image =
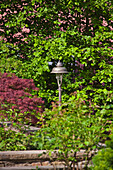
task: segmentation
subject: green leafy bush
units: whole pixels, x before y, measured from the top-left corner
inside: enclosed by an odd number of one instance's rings
[[[93,164],[94,165],[90,168],[93,170],[101,170],[99,169],[104,170],[113,170],[113,134],[111,134],[109,135],[110,139],[111,140],[106,141],[106,148],[103,149],[99,151],[97,155],[94,156],[92,160]]]
[[[20,150],[31,150],[42,149],[42,146],[39,139],[40,137],[40,136],[36,134],[39,132],[34,131],[33,133],[30,128],[31,127],[29,123],[29,125],[25,125],[29,122],[24,118],[27,116],[27,113],[23,115],[24,114],[17,114],[16,112],[14,118],[12,115],[13,111],[9,110],[8,113],[7,122],[4,116],[1,116],[0,123],[0,151],[6,151],[11,150],[9,151],[15,150],[13,151]],[[15,121],[16,119],[16,123]]]
[[[26,139],[26,135],[21,132],[16,132],[17,130],[18,129],[12,130],[12,128],[8,128],[7,125],[2,125],[4,126],[0,127],[0,151],[15,150],[15,151],[18,150],[26,150],[27,141]],[[14,125],[13,128],[15,127]]]
[[[102,112],[100,115],[97,111],[94,115],[91,107],[86,104],[85,99],[86,98],[85,94],[78,94],[75,99],[70,100],[68,103],[64,103],[59,109],[56,104],[55,106],[54,106],[52,111],[48,110],[45,113],[48,119],[45,123],[46,124],[42,127],[40,135],[41,135],[40,141],[41,140],[44,147],[44,149],[49,150],[49,152],[58,149],[58,159],[63,159],[68,169],[71,169],[72,163],[74,167],[75,163],[77,165],[80,160],[81,159],[77,157],[77,151],[79,151],[82,149],[85,151],[84,155],[82,159],[83,160],[87,160],[86,163],[86,167],[91,159],[93,154],[91,154],[92,149],[94,152],[98,148],[100,149],[98,145],[99,142],[103,142],[105,141],[107,136],[105,132],[110,130],[110,126],[108,127],[106,123],[108,119],[104,119],[104,115]]]

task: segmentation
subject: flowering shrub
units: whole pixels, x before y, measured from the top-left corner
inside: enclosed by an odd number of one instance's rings
[[[38,98],[36,94],[39,89],[36,87],[32,79],[25,79],[19,78],[14,74],[6,73],[2,74],[1,72],[0,77],[0,85],[1,83],[0,90],[0,109],[2,114],[3,112],[6,117],[8,116],[8,111],[11,110],[14,112],[16,111],[18,114],[21,113],[27,113],[27,118],[31,118],[33,124],[34,123],[35,123],[39,120],[36,118],[38,115],[38,113],[42,113],[44,109],[44,105],[43,107],[44,101],[43,102],[41,98]],[[35,116],[34,114],[35,112]],[[14,114],[13,115],[14,117]],[[30,119],[29,120],[30,122]]]

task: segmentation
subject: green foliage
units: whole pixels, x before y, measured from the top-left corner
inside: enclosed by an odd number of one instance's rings
[[[11,72],[22,78],[33,79],[37,87],[40,87],[39,95],[46,99],[47,103],[50,103],[52,95],[53,100],[55,100],[57,86],[56,83],[55,76],[50,74],[51,69],[55,66],[56,63],[60,58],[69,71],[69,76],[65,76],[62,87],[63,89],[62,96],[64,101],[68,99],[70,93],[76,90],[80,90],[81,86],[85,87],[88,86],[93,89],[103,88],[102,83],[105,83],[105,87],[108,88],[113,89],[112,78],[112,66],[113,62],[111,57],[113,56],[112,43],[112,39],[113,35],[112,28],[113,24],[112,22],[113,18],[112,13],[113,6],[113,2],[110,0],[108,4],[105,0],[95,1],[96,0],[88,1],[79,0],[75,2],[71,1],[73,0],[65,1],[59,0],[54,2],[53,0],[49,1],[41,1],[43,0],[31,1],[25,3],[22,1],[17,2],[14,0],[10,2],[8,0],[1,2],[1,18],[2,22],[1,29],[0,33],[2,37],[2,41],[0,43],[0,72]],[[53,62],[52,66],[47,65],[49,61]],[[76,67],[75,65],[77,60],[78,64],[79,63]]]
[[[12,113],[12,111],[9,111],[8,113],[9,117],[5,118],[1,116],[0,125],[0,151],[6,151],[11,150],[9,151],[15,150],[13,151],[22,150],[30,150],[43,149],[42,146],[42,145],[39,141],[40,136],[39,135],[38,136],[36,131],[32,132],[31,131],[30,126],[31,128],[30,123],[29,125],[25,125],[29,122],[25,118],[27,115],[27,113],[23,115],[24,114],[19,114],[15,112],[15,116],[13,118]]]
[[[24,126],[23,121],[24,120],[21,114],[21,117],[17,116],[18,118],[18,123],[15,123],[15,118],[12,117],[12,112],[8,112],[9,118],[8,116],[6,120],[3,115],[3,118],[1,115],[0,130],[0,151],[15,150],[25,150],[26,148],[26,142],[27,144],[26,135],[22,132],[25,130],[22,130],[22,129],[23,124]],[[10,121],[8,126],[7,120],[8,121]],[[18,124],[19,122],[20,124],[20,125]]]
[[[93,166],[91,168],[94,170],[101,170],[99,169],[106,170],[112,170],[113,168],[113,134],[111,133],[109,137],[111,138],[107,141],[106,142],[106,148],[103,149],[99,151],[97,155],[94,156],[92,160],[93,164]]]
[[[5,125],[3,129],[3,127],[0,127],[0,151],[15,150],[15,151],[18,150],[25,150],[26,148],[26,139],[24,134],[19,132],[17,132],[13,130],[10,129],[10,128],[7,130],[6,131],[7,125],[5,128]]]
[[[35,148],[48,149],[53,150],[59,148],[59,158],[63,158],[70,169],[69,161],[71,160],[75,164],[78,160],[75,153],[81,149],[86,149],[86,160],[90,151],[97,148],[97,144],[106,138],[105,131],[109,131],[109,126],[108,119],[112,124],[113,94],[113,47],[112,45],[113,33],[112,29],[113,25],[113,1],[106,2],[106,0],[95,1],[79,0],[75,1],[71,0],[62,1],[62,0],[55,1],[51,0],[51,1],[34,0],[24,3],[23,1],[7,0],[2,2],[1,3],[1,17],[2,23],[0,31],[2,38],[0,42],[0,73],[8,72],[15,73],[19,78],[33,79],[36,86],[40,88],[38,92],[38,96],[46,99],[46,107],[49,107],[50,102],[58,100],[58,91],[56,91],[57,87],[55,76],[50,74],[50,72],[60,58],[70,74],[63,76],[62,93],[62,100],[63,106],[59,109],[57,108],[52,111],[48,110],[43,114],[46,115],[46,122],[44,127],[39,132],[29,139],[31,142],[30,147]],[[69,156],[72,150],[75,154],[74,157]],[[48,62],[53,61],[52,66],[49,66]],[[59,113],[61,108],[62,113],[61,115]]]
[[[53,111],[47,110],[45,113],[48,119],[45,124],[42,128],[40,133],[41,137],[40,139],[45,149],[52,152],[57,149],[58,159],[63,159],[68,167],[70,170],[70,168],[72,164],[76,164],[77,165],[80,160],[80,157],[77,157],[76,153],[82,149],[86,150],[85,151],[83,158],[83,160],[87,160],[86,165],[87,168],[88,163],[92,156],[88,156],[90,155],[92,150],[96,151],[97,148],[100,149],[98,145],[99,142],[103,142],[105,141],[107,136],[105,132],[109,131],[110,129],[110,124],[109,127],[107,123],[107,119],[104,119],[104,113],[99,113],[93,114],[92,112],[92,108],[85,103],[85,98],[86,100],[85,94],[77,94],[76,98],[69,101],[69,102],[62,105],[62,108],[58,108],[57,105],[53,107]]]

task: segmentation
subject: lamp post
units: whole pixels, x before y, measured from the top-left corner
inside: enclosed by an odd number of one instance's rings
[[[62,89],[61,88],[63,76],[64,73],[68,73],[68,72],[65,67],[63,67],[62,63],[59,61],[56,66],[56,67],[53,68],[51,73],[56,73],[56,77],[58,85],[59,97],[59,106],[61,106],[61,91]]]

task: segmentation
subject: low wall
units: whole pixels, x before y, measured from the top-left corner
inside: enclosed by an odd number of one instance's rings
[[[27,169],[31,168],[32,169],[38,167],[41,169],[63,169],[65,168],[66,170],[66,166],[64,166],[64,161],[58,161],[57,158],[57,154],[58,152],[56,151],[50,155],[45,151],[47,150],[32,150],[28,151],[29,150],[25,151],[4,151],[0,152],[0,170],[1,170],[9,168],[10,170],[12,166],[12,170],[15,168],[15,170],[20,168],[21,170],[23,166],[24,169],[29,168]],[[81,158],[79,163],[80,167],[83,167],[84,165],[84,158],[85,150],[81,150],[80,152],[77,152],[77,157]]]

